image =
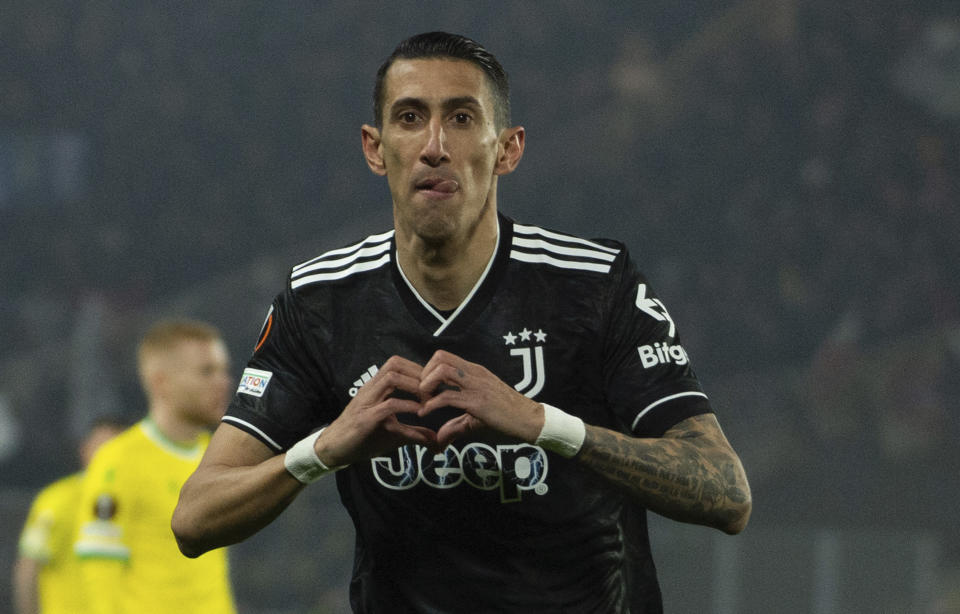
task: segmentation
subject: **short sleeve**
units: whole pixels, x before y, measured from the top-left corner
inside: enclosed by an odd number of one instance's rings
[[[677,325],[647,279],[637,269],[625,248],[615,289],[611,296],[610,315],[605,332],[605,346],[604,383],[608,399],[614,411],[632,435],[658,438],[672,426],[689,417],[713,411],[692,368],[690,358],[681,341]]]
[[[288,288],[286,292],[279,294],[270,307],[262,327],[253,353],[243,373],[234,398],[223,421],[247,432],[280,454],[312,431],[326,423],[318,411],[324,404],[324,388],[319,371],[315,366],[316,354],[310,346],[302,324],[301,306],[296,295]]]
[[[52,534],[56,520],[54,511],[46,502],[45,491],[41,491],[32,503],[18,542],[18,551],[20,556],[45,563],[50,560],[52,554],[51,549]]]

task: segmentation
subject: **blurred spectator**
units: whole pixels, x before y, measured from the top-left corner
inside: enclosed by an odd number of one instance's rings
[[[77,612],[85,609],[86,601],[77,563],[73,553],[73,542],[76,529],[77,501],[81,493],[82,473],[98,448],[120,432],[125,426],[114,418],[99,418],[88,425],[77,447],[81,470],[46,486],[34,499],[19,540],[18,555],[13,574],[14,605],[17,614],[37,614]]]

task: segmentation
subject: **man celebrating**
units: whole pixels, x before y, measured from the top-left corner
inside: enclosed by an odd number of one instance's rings
[[[375,125],[362,126],[362,149],[371,171],[388,179],[395,228],[293,267],[286,289],[274,301],[236,396],[197,471],[184,486],[172,526],[184,553],[191,556],[243,539],[269,523],[309,483],[335,471],[341,498],[355,523],[357,544],[350,603],[356,612],[658,612],[662,605],[646,534],[645,508],[669,517],[737,533],[745,527],[751,508],[750,488],[738,457],[729,445],[698,382],[669,313],[618,241],[585,239],[516,222],[498,212],[497,180],[517,168],[525,147],[525,129],[511,125],[507,77],[497,60],[473,40],[444,33],[428,33],[403,41],[378,71],[374,95]]]
[[[198,464],[209,440],[209,430],[222,417],[230,395],[227,349],[218,331],[206,323],[176,320],[156,323],[140,342],[138,358],[140,376],[149,404],[147,417],[100,448],[86,471],[79,503],[79,533],[73,550],[80,559],[80,572],[85,584],[88,611],[95,614],[157,614],[178,613],[230,614],[234,612],[225,551],[212,552],[196,560],[185,559],[178,550],[169,525],[181,486]]]

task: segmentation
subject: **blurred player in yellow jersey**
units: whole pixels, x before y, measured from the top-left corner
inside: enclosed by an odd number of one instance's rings
[[[76,614],[83,611],[84,601],[76,560],[73,553],[73,540],[76,528],[77,501],[81,493],[82,472],[78,472],[53,482],[41,490],[33,501],[19,541],[18,557],[14,567],[13,584],[16,614]],[[95,421],[86,432],[77,451],[82,467],[87,466],[95,451],[104,443],[124,429],[121,423],[111,418],[102,418]]]
[[[209,431],[222,417],[232,392],[227,349],[217,329],[201,322],[171,321],[156,324],[143,338],[138,353],[140,378],[148,401],[148,416],[100,448],[85,473],[79,505],[78,533],[74,548],[86,589],[87,611],[91,614],[123,614],[178,613],[230,614],[235,611],[229,580],[226,550],[218,550],[193,560],[181,555],[169,526],[182,484],[197,466],[209,440]]]

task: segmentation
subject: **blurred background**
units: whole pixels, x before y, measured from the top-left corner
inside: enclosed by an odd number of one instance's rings
[[[375,69],[400,39],[438,28],[472,36],[494,52],[512,75],[514,122],[527,128],[527,151],[518,172],[501,181],[500,209],[517,219],[587,236],[611,236],[625,241],[677,321],[682,339],[752,482],[755,509],[749,529],[737,537],[653,518],[651,533],[668,612],[960,613],[960,377],[960,10],[956,2],[823,0],[612,2],[277,2],[231,1],[134,3],[111,0],[4,0],[0,16],[0,571],[0,611],[10,610],[9,570],[28,504],[38,487],[76,468],[73,444],[84,423],[96,415],[119,413],[134,421],[146,411],[135,375],[134,347],[143,330],[158,316],[185,315],[210,320],[226,334],[238,379],[270,303],[291,265],[391,225],[386,182],[368,172],[360,154],[359,125],[371,120],[370,95]],[[345,612],[354,535],[330,480],[313,486],[271,527],[232,550],[234,583],[243,614]]]

